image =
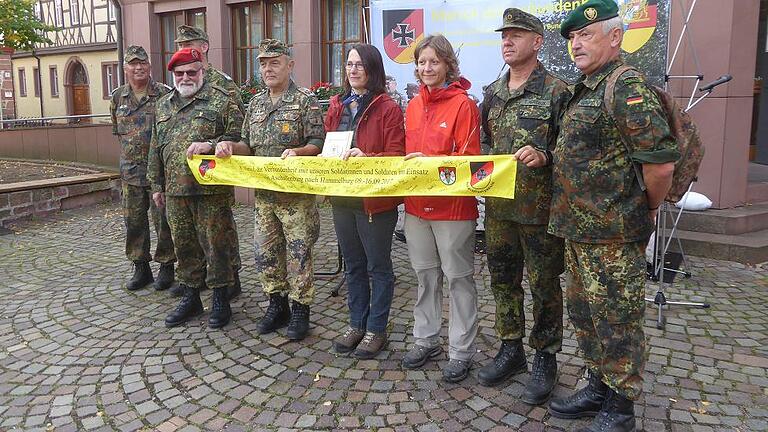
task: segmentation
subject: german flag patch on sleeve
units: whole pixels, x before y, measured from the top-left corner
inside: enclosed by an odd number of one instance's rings
[[[631,96],[626,99],[626,104],[629,105],[633,105],[641,103],[645,100],[644,99],[642,95],[638,95],[634,96]]]

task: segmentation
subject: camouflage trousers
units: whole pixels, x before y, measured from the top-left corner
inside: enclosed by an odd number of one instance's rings
[[[255,206],[255,260],[258,277],[265,293],[287,295],[293,300],[303,304],[311,304],[315,294],[312,262],[312,248],[319,237],[319,217],[314,196],[294,196],[284,200],[266,199],[257,196]]]
[[[604,382],[622,396],[635,400],[640,396],[643,386],[642,374],[646,358],[646,346],[643,328],[646,265],[644,253],[646,242],[595,244],[580,243],[567,240],[565,244],[566,265],[568,270],[566,294],[570,320],[574,326],[579,345],[584,354],[586,365],[592,372],[603,376]]]
[[[157,243],[155,247],[154,260],[161,264],[172,263],[176,261],[176,256],[170,230],[164,210],[158,209],[151,197],[151,190],[147,187],[131,185],[122,181],[122,205],[126,230],[126,236],[125,249],[127,258],[132,261],[149,261],[153,258],[150,254],[150,232],[148,211],[151,212],[152,220],[157,238]]]
[[[528,280],[533,302],[533,314],[534,322],[529,340],[531,348],[554,354],[561,350],[563,334],[563,296],[559,276],[564,271],[563,239],[547,234],[547,225],[525,225],[512,221],[487,218],[485,222],[488,265],[491,278],[491,286],[496,305],[495,331],[501,340],[521,339],[525,334],[524,295],[522,284],[524,265],[527,269]]]
[[[234,282],[232,255],[233,248],[230,242],[233,237],[232,232],[235,228],[233,215],[231,209],[233,197],[227,194],[213,195],[181,196],[166,196],[166,206],[167,216],[174,242],[178,263],[176,271],[176,280],[191,287],[202,287],[204,282],[213,289],[231,286]]]

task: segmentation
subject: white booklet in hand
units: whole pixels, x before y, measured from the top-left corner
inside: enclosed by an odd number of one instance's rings
[[[341,157],[343,153],[351,148],[352,141],[354,133],[353,131],[335,131],[333,132],[327,132],[326,135],[321,155],[323,157]]]

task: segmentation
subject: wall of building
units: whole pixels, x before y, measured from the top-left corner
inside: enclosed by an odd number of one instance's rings
[[[15,108],[13,82],[13,72],[11,57],[12,50],[5,48],[0,48],[0,119],[4,119],[15,118]]]

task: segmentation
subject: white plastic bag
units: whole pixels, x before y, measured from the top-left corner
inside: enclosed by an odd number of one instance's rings
[[[705,195],[695,192],[689,191],[684,195],[680,201],[675,204],[676,207],[684,210],[691,211],[700,211],[708,209],[712,207],[712,201],[708,199]]]

